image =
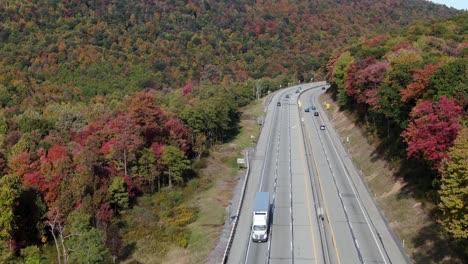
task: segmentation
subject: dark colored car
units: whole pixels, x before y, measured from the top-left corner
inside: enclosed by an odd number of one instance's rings
[[[314,112],[314,116],[319,116],[319,112]]]
[[[322,90],[325,90],[326,88],[327,87],[322,87]]]
[[[277,102],[277,106],[281,106],[281,102]]]
[[[284,97],[289,98],[290,98],[290,95],[288,94]]]
[[[296,90],[295,94],[296,93],[300,93],[300,90]]]
[[[314,106],[309,107],[313,110],[316,110],[316,107]]]
[[[320,125],[320,130],[325,130],[325,125]]]
[[[305,112],[309,112],[310,111],[309,108],[305,108]]]

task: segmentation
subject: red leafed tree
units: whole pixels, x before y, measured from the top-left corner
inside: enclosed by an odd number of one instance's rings
[[[84,146],[91,143],[96,141],[95,138],[100,131],[102,130],[105,125],[105,121],[104,118],[93,121],[87,126],[87,127],[83,129],[78,133],[72,133],[73,138],[75,142],[79,143],[80,145]]]
[[[386,74],[387,67],[389,66],[388,62],[381,62],[375,61],[375,63],[372,63],[362,70],[357,78],[357,83],[365,86],[374,88],[378,86],[382,81],[384,78]],[[371,62],[372,60],[368,61]]]
[[[73,165],[70,157],[66,150],[63,146],[56,145],[51,147],[47,153],[42,149],[38,149],[39,160],[40,174],[28,175],[25,179],[32,185],[38,188],[45,202],[49,207],[53,206],[55,202],[60,196],[60,186],[65,175],[72,173]]]
[[[53,163],[59,161],[63,159],[68,158],[68,154],[66,149],[65,148],[65,147],[57,145],[53,145],[49,150],[47,154],[47,158]]]
[[[412,110],[410,114],[410,122],[408,127],[402,134],[403,139],[408,144],[407,153],[409,157],[417,157],[432,163],[435,169],[439,169],[443,159],[447,157],[447,149],[454,145],[454,141],[461,127],[458,123],[461,119],[462,108],[456,104],[453,99],[447,99],[444,95],[440,101],[434,104],[430,101],[420,101]]]
[[[41,193],[44,191],[45,191],[45,177],[40,172],[36,171],[33,172],[25,174],[22,182],[23,186],[28,187],[37,187]]]
[[[164,111],[155,103],[153,95],[148,93],[139,93],[132,99],[131,104],[129,108],[129,112],[130,118],[134,124],[138,125],[141,129],[141,133],[145,140],[145,145],[147,146],[151,145],[155,141],[160,141],[164,136],[164,125],[166,121],[166,117]]]
[[[109,203],[105,203],[100,206],[98,211],[97,213],[97,217],[99,221],[106,223],[110,222],[114,216],[114,212]]]
[[[189,143],[190,133],[188,128],[184,126],[180,120],[174,117],[172,117],[166,122],[165,127],[169,132],[169,141],[180,148],[180,149],[186,153],[189,149],[190,148]]]
[[[381,83],[385,77],[389,62],[378,62],[373,58],[369,58],[362,63],[362,66],[369,64],[364,69],[360,70],[356,80],[357,85],[362,89],[357,96],[357,101],[360,103],[365,103],[373,107],[377,105],[378,101],[377,94]]]
[[[361,91],[366,88],[362,86],[366,83],[357,83],[357,78],[361,73],[363,71],[370,65],[376,63],[376,59],[373,57],[369,57],[364,59],[358,59],[351,63],[348,69],[345,82],[346,93],[348,97],[349,96],[354,97],[357,102],[359,97],[365,98],[365,96],[361,95]]]
[[[423,93],[427,88],[430,79],[436,70],[440,68],[443,64],[443,62],[440,62],[436,64],[430,64],[426,65],[423,69],[416,69],[413,76],[414,82],[408,85],[405,89],[401,91],[401,101],[404,102],[411,98],[417,97]]]
[[[193,88],[193,84],[191,82],[187,82],[185,86],[182,91],[182,95],[183,97],[187,96],[187,95],[192,93]]]
[[[18,154],[14,156],[13,156],[9,159],[8,166],[12,173],[13,173],[20,177],[29,172],[30,171],[31,159],[31,155],[27,152],[22,152]]]
[[[105,129],[105,133],[111,138],[101,146],[101,153],[108,154],[107,156],[119,164],[117,164],[124,169],[125,175],[128,175],[128,162],[135,159],[134,150],[140,148],[142,144],[142,141],[140,137],[140,131],[139,126],[135,124],[134,120],[127,114],[122,114],[109,121]]]

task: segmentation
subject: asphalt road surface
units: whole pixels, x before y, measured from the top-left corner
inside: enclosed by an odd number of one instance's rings
[[[250,160],[250,173],[244,198],[244,203],[238,219],[238,225],[228,258],[228,263],[407,263],[408,261],[391,232],[343,147],[342,141],[333,130],[325,114],[326,109],[319,105],[317,96],[326,91],[321,88],[327,86],[323,81],[283,89],[275,94],[266,108],[266,118],[253,156]],[[251,239],[252,210],[256,192],[270,192],[272,212],[269,241],[262,243],[254,243]],[[318,110],[303,111],[314,105]],[[325,126],[325,130],[320,129],[321,124]],[[281,102],[281,106],[277,106],[277,102]],[[313,115],[317,111],[320,115]]]

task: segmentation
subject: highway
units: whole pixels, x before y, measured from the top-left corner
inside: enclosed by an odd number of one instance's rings
[[[318,103],[318,96],[326,90],[320,89],[326,85],[323,81],[283,89],[275,94],[266,108],[266,115],[262,131],[253,155],[250,159],[250,172],[245,193],[243,206],[238,219],[238,224],[228,256],[228,263],[408,263],[407,259],[400,249],[391,232],[343,147],[341,141],[326,118],[325,111]],[[269,240],[264,243],[254,243],[251,239],[252,210],[255,193],[260,191],[271,193],[272,214]],[[303,109],[315,105],[317,109],[306,113]],[[320,129],[321,124],[326,126],[325,130]],[[320,114],[315,117],[315,110]]]

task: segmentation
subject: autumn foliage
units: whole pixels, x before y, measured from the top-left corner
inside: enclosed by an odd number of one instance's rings
[[[437,69],[439,69],[443,64],[443,62],[440,62],[436,64],[429,64],[424,67],[424,69],[415,69],[414,72],[414,78],[413,76],[414,81],[406,87],[406,89],[401,91],[401,99],[403,102],[411,98],[416,98],[424,93],[428,87],[430,79]]]
[[[456,104],[454,100],[442,96],[439,102],[434,104],[430,101],[420,101],[412,110],[410,114],[410,123],[408,128],[401,134],[408,146],[408,156],[415,156],[431,162],[436,169],[440,168],[442,160],[447,158],[447,150],[453,146],[456,137],[461,127],[460,125],[462,108]]]
[[[363,39],[360,43],[342,50],[329,60],[327,66],[327,76],[338,99],[340,106],[356,112],[367,125],[380,137],[385,154],[392,158],[408,158],[408,164],[418,164],[429,175],[411,175],[407,177],[418,182],[428,181],[424,183],[438,190],[440,200],[439,207],[443,213],[440,217],[440,221],[448,233],[457,238],[466,238],[466,199],[468,192],[466,185],[466,174],[463,162],[466,158],[466,131],[468,111],[468,99],[467,90],[468,78],[467,71],[468,59],[466,47],[466,33],[463,29],[468,19],[466,14],[450,20],[424,24],[417,22],[393,37],[386,35],[368,40]]]

